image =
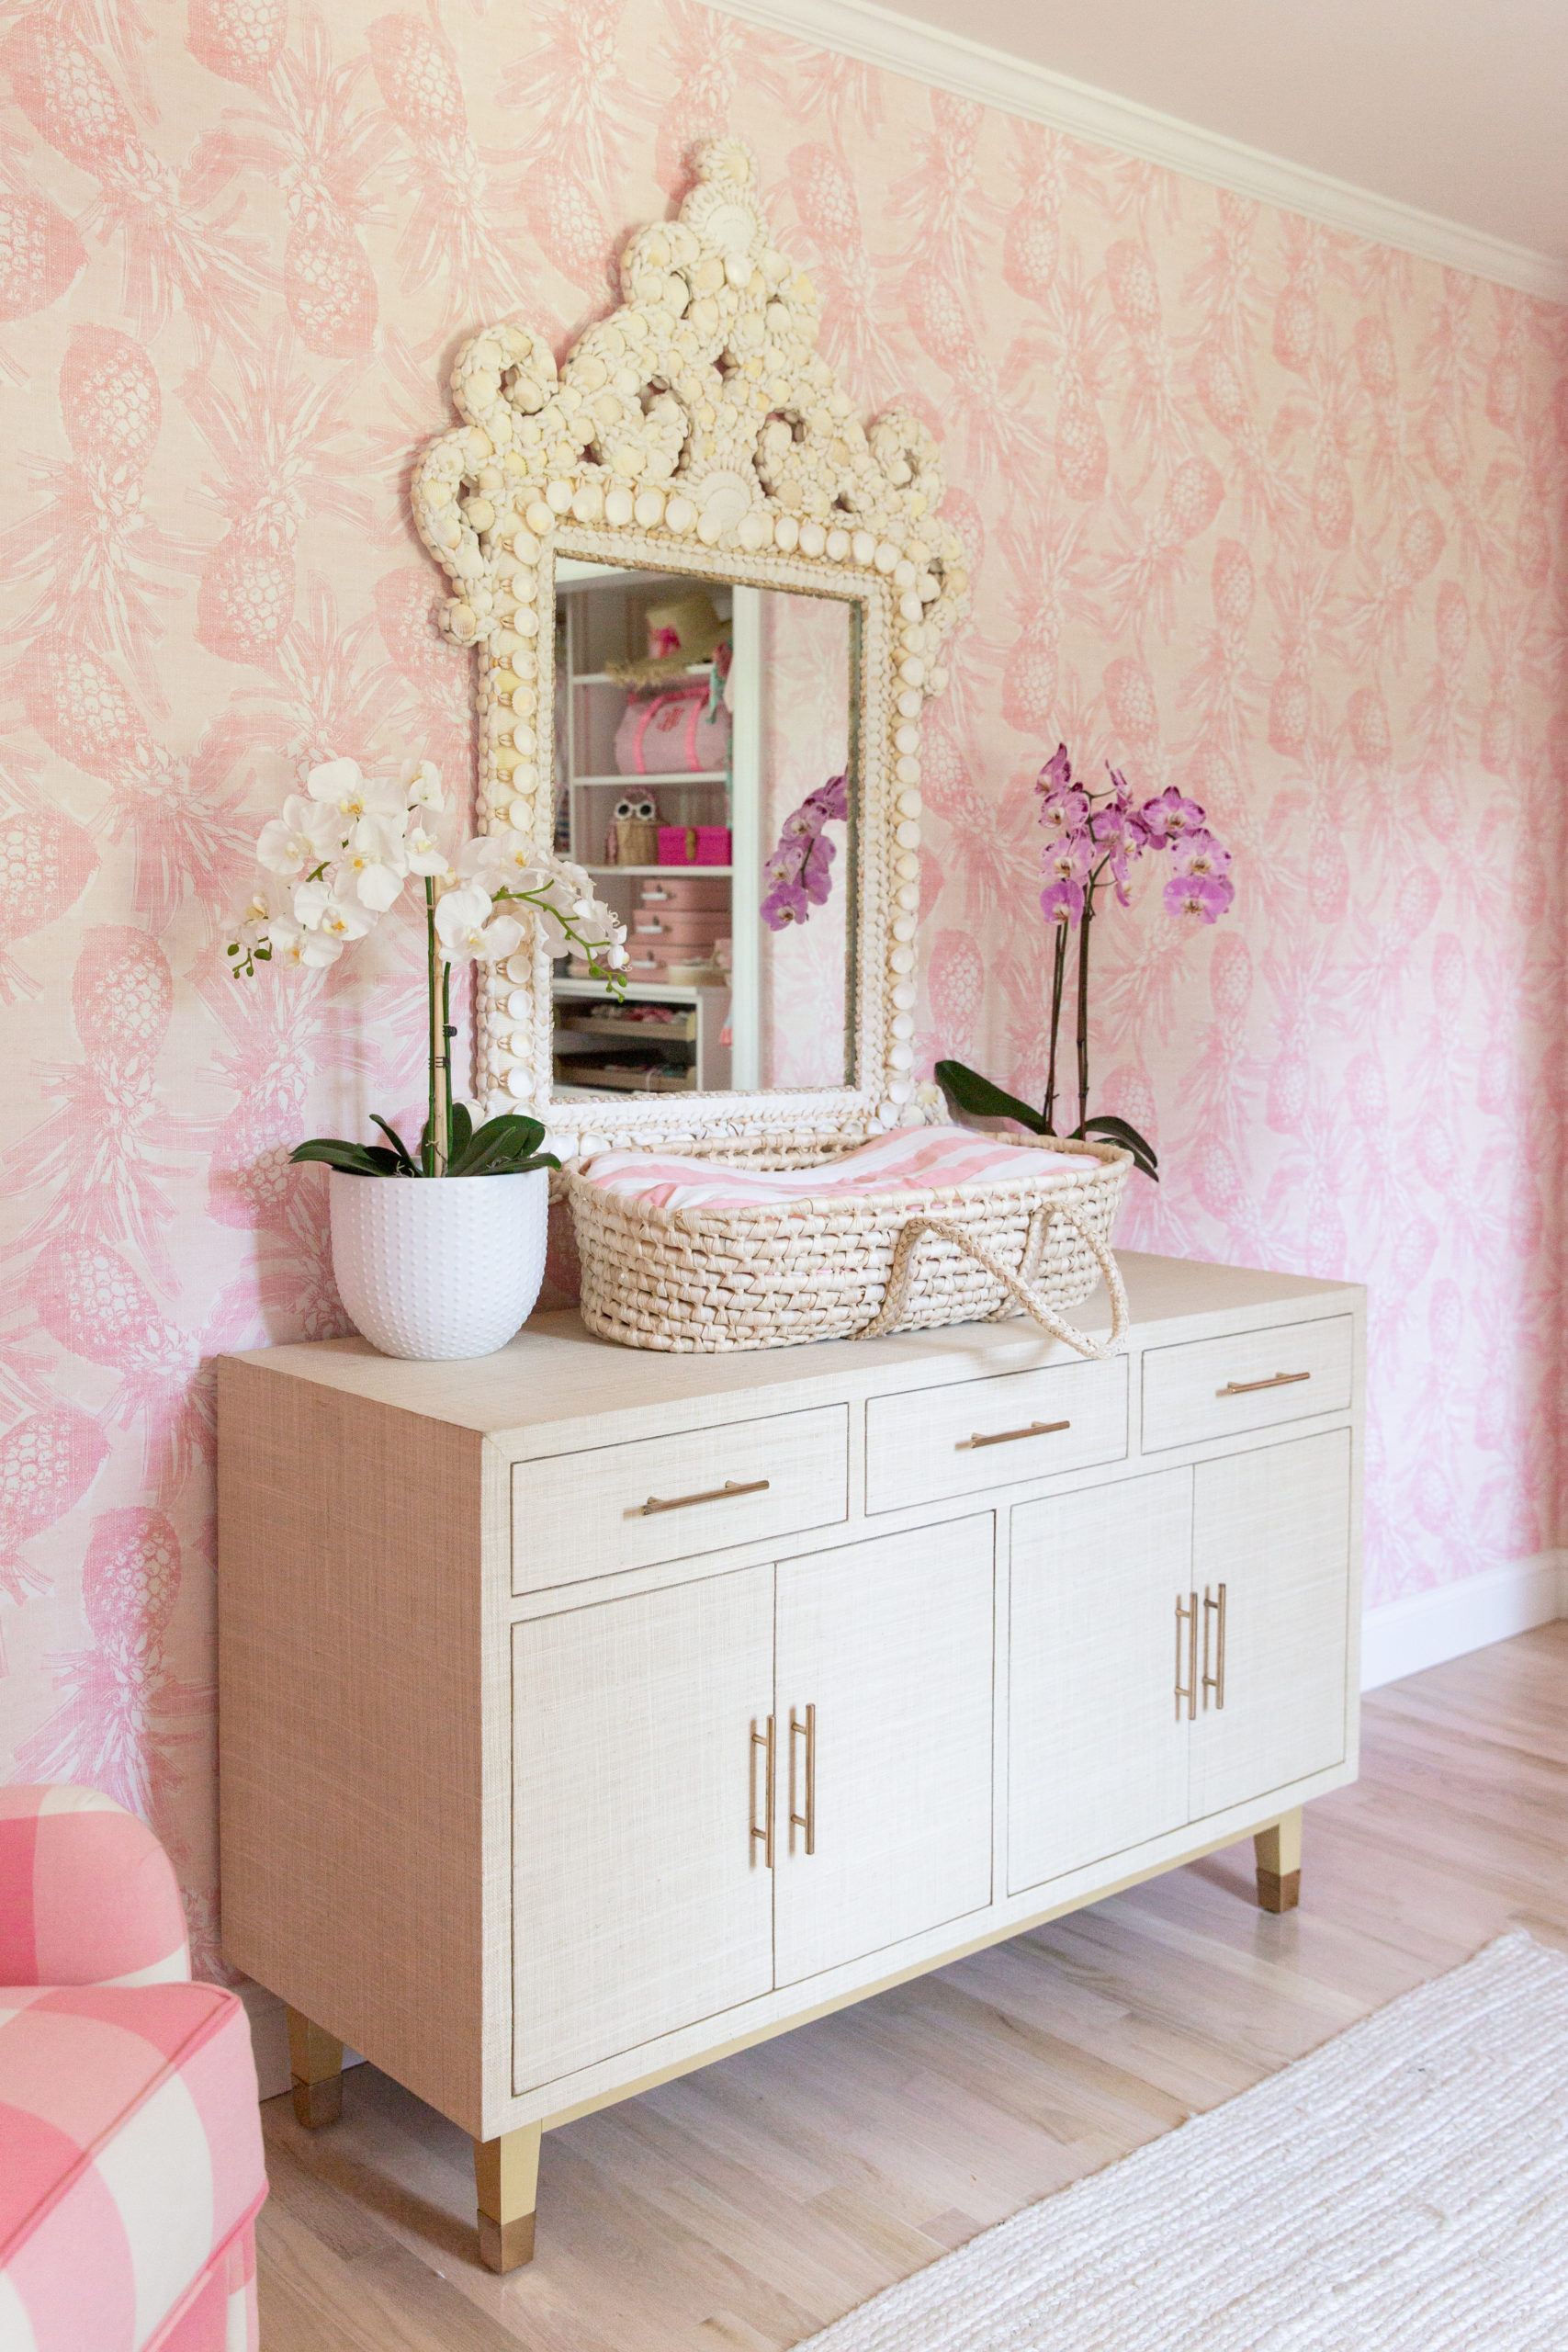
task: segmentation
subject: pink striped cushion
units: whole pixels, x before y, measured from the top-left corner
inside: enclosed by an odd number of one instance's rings
[[[204,1984],[0,1990],[0,2352],[146,2352],[151,2346],[222,2346],[226,2335],[198,2332],[204,2297],[227,2327],[233,2308],[238,2346],[248,2340],[248,2231],[265,2192],[255,2075],[245,2011],[234,1995]]]
[[[945,1126],[894,1130],[818,1168],[773,1170],[648,1151],[606,1151],[591,1159],[583,1171],[591,1183],[648,1205],[681,1208],[788,1204],[826,1197],[879,1194],[965,1184],[986,1187],[1083,1172],[1083,1156],[1013,1145],[970,1130]]]
[[[66,1786],[0,1788],[0,1984],[60,1985],[184,1981],[189,1974],[186,1924],[175,1875],[160,1844],[144,1825],[94,1789]]]

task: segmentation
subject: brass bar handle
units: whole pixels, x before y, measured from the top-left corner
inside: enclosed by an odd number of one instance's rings
[[[1217,1598],[1212,1598],[1208,1587],[1204,1589],[1203,1611],[1203,1671],[1201,1680],[1204,1710],[1209,1706],[1209,1691],[1213,1690],[1216,1712],[1224,1707],[1227,1587],[1223,1581],[1215,1588]],[[1210,1637],[1211,1611],[1215,1621],[1216,1641],[1216,1671],[1210,1674]]]
[[[1231,1382],[1215,1392],[1218,1397],[1239,1396],[1306,1382],[1312,1377],[1310,1371],[1292,1373],[1280,1373],[1269,1377],[1247,1382]]]
[[[727,1481],[722,1487],[671,1498],[650,1498],[631,1515],[650,1515],[767,1490],[771,1482],[764,1478],[750,1482]]]
[[[1175,1720],[1181,1721],[1183,1702],[1186,1702],[1189,1721],[1194,1719],[1197,1712],[1197,1648],[1198,1597],[1195,1590],[1184,1598],[1178,1593],[1175,1602]],[[1183,1624],[1187,1631],[1187,1679],[1184,1686],[1182,1679]]]
[[[798,1826],[805,1832],[804,1849],[807,1857],[815,1854],[816,1772],[816,1707],[814,1702],[807,1705],[803,1721],[792,1706],[790,1717],[790,1802],[791,1851],[794,1848],[793,1830]],[[795,1811],[795,1742],[797,1733],[805,1736],[805,1813]]]
[[[1043,1434],[1055,1433],[1071,1428],[1070,1420],[1064,1419],[1048,1423],[1033,1422],[1026,1427],[990,1434],[975,1433],[967,1441],[959,1441],[955,1450],[980,1449]]]
[[[773,1835],[776,1756],[775,1716],[769,1714],[764,1731],[759,1731],[756,1719],[751,1719],[750,1753],[751,1770],[750,1837],[753,1858],[756,1842],[762,1842],[764,1867],[772,1871],[774,1861]],[[756,1821],[757,1751],[761,1747],[764,1752],[763,1788],[764,1820],[761,1826]]]

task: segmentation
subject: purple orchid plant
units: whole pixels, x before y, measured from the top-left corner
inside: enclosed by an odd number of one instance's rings
[[[812,906],[825,905],[830,894],[835,845],[822,831],[830,820],[847,820],[849,815],[847,776],[840,774],[817,789],[784,820],[777,847],[764,864],[763,874],[770,887],[761,902],[761,917],[774,932],[808,921]]]
[[[1121,773],[1108,768],[1111,786],[1094,789],[1074,777],[1067,748],[1060,743],[1039,775],[1040,821],[1048,837],[1041,858],[1045,879],[1039,904],[1055,934],[1047,1086],[1040,1112],[960,1063],[949,1059],[936,1064],[935,1077],[957,1109],[977,1115],[1011,1117],[1036,1134],[1056,1136],[1059,1039],[1066,992],[1069,944],[1076,933],[1076,1021],[1077,1120],[1072,1137],[1100,1135],[1130,1149],[1138,1167],[1157,1182],[1157,1160],[1152,1146],[1126,1122],[1111,1114],[1089,1115],[1088,1014],[1090,931],[1103,892],[1127,906],[1134,870],[1145,857],[1164,858],[1169,867],[1161,896],[1166,911],[1180,921],[1211,924],[1230,909],[1235,895],[1228,872],[1232,855],[1209,829],[1204,809],[1172,786],[1138,804]]]

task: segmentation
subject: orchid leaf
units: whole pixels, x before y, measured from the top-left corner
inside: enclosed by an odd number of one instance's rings
[[[537,1148],[545,1136],[541,1122],[525,1114],[512,1114],[490,1121],[473,1136],[460,1160],[455,1157],[447,1172],[457,1177],[528,1171],[538,1167],[559,1167],[554,1155],[538,1153]]]
[[[449,1119],[448,1165],[449,1170],[460,1161],[468,1149],[473,1134],[471,1115],[466,1104],[455,1100],[450,1105]]]
[[[1036,1135],[1050,1133],[1040,1112],[954,1059],[937,1062],[933,1075],[955,1108],[976,1116],[1012,1118]]]
[[[319,1162],[349,1173],[373,1177],[397,1177],[406,1172],[395,1153],[384,1147],[366,1146],[340,1139],[316,1138],[300,1144],[290,1153],[290,1164]]]
[[[1154,1181],[1158,1182],[1157,1159],[1153,1148],[1128,1122],[1111,1114],[1095,1114],[1086,1120],[1077,1134],[1085,1138],[1098,1136],[1102,1139],[1120,1145],[1131,1152],[1136,1167]]]
[[[419,1173],[415,1164],[400,1136],[389,1122],[378,1114],[370,1113],[371,1123],[379,1128],[389,1139],[405,1173],[412,1175]]]

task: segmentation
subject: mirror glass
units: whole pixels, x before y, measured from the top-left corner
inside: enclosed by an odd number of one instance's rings
[[[785,593],[733,581],[558,556],[556,566],[554,749],[555,848],[590,870],[597,892],[626,921],[630,979],[624,1003],[564,958],[553,967],[553,1091],[563,1098],[850,1085],[858,796],[855,768],[862,607],[855,597]]]

